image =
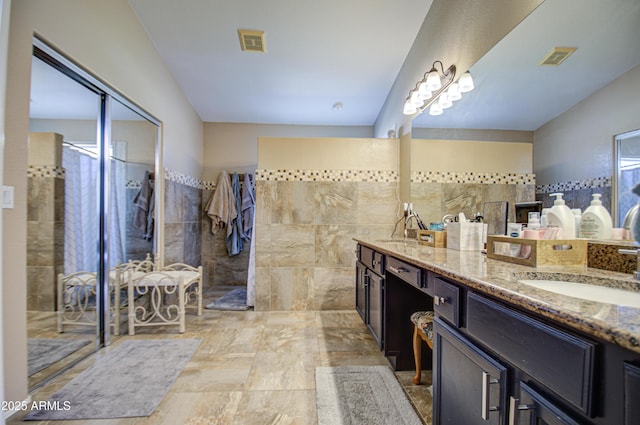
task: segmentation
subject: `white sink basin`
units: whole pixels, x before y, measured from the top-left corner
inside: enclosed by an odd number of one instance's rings
[[[640,308],[640,292],[635,292],[627,290],[576,282],[536,279],[523,279],[517,282],[525,284],[544,290],[567,296],[593,301],[617,305],[635,307]]]

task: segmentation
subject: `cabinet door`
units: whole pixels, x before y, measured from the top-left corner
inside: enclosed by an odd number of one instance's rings
[[[449,424],[470,425],[502,424],[506,423],[507,368],[474,345],[438,317],[433,320],[435,332],[433,382],[433,425]]]
[[[577,422],[546,398],[524,382],[520,382],[520,398],[510,397],[509,410],[509,425],[579,425],[579,422]]]
[[[356,289],[356,298],[355,302],[356,310],[361,317],[363,319],[364,323],[368,323],[368,318],[366,314],[367,310],[367,297],[368,293],[367,288],[368,285],[366,273],[366,267],[360,262],[356,262],[356,275],[355,279]]]
[[[637,404],[640,399],[640,367],[629,363],[624,363],[623,369],[624,377],[624,425],[636,425],[640,424],[640,406]]]
[[[383,308],[384,278],[370,271],[367,271],[369,288],[368,321],[369,329],[380,348],[384,347],[382,338],[383,332],[383,318],[384,312]]]

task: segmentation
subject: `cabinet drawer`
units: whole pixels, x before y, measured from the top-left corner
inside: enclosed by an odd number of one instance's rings
[[[560,330],[489,300],[477,294],[469,292],[467,302],[467,330],[469,334],[495,352],[501,357],[537,380],[583,412],[590,415],[592,408],[592,396],[594,369],[594,356],[596,344]]]
[[[581,425],[577,421],[572,418],[564,411],[524,382],[520,382],[520,399],[510,397],[509,410],[509,424],[541,423],[549,425]]]
[[[439,278],[435,278],[433,295],[434,301],[434,312],[439,316],[443,318],[456,327],[460,327],[460,288]]]
[[[386,262],[386,270],[391,273],[408,283],[417,288],[422,288],[422,278],[421,269],[419,268],[392,257],[387,257]]]
[[[380,253],[365,246],[361,246],[360,252],[361,262],[368,268],[372,270],[379,275],[383,276],[384,272],[384,255]]]

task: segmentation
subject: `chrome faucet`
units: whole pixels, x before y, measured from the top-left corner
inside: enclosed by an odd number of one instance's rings
[[[412,218],[414,218],[417,216],[410,210],[409,209],[405,215],[404,222],[404,232],[403,232],[405,240],[408,236],[408,226]]]
[[[640,249],[619,249],[618,252],[622,254],[633,255],[637,256],[636,257],[636,269],[633,274],[635,280],[640,280]]]

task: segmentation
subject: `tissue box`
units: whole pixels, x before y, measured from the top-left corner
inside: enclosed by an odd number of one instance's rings
[[[447,248],[457,250],[471,250],[478,251],[483,250],[486,239],[487,225],[486,223],[471,222],[452,222],[447,224],[446,230],[447,236]]]

